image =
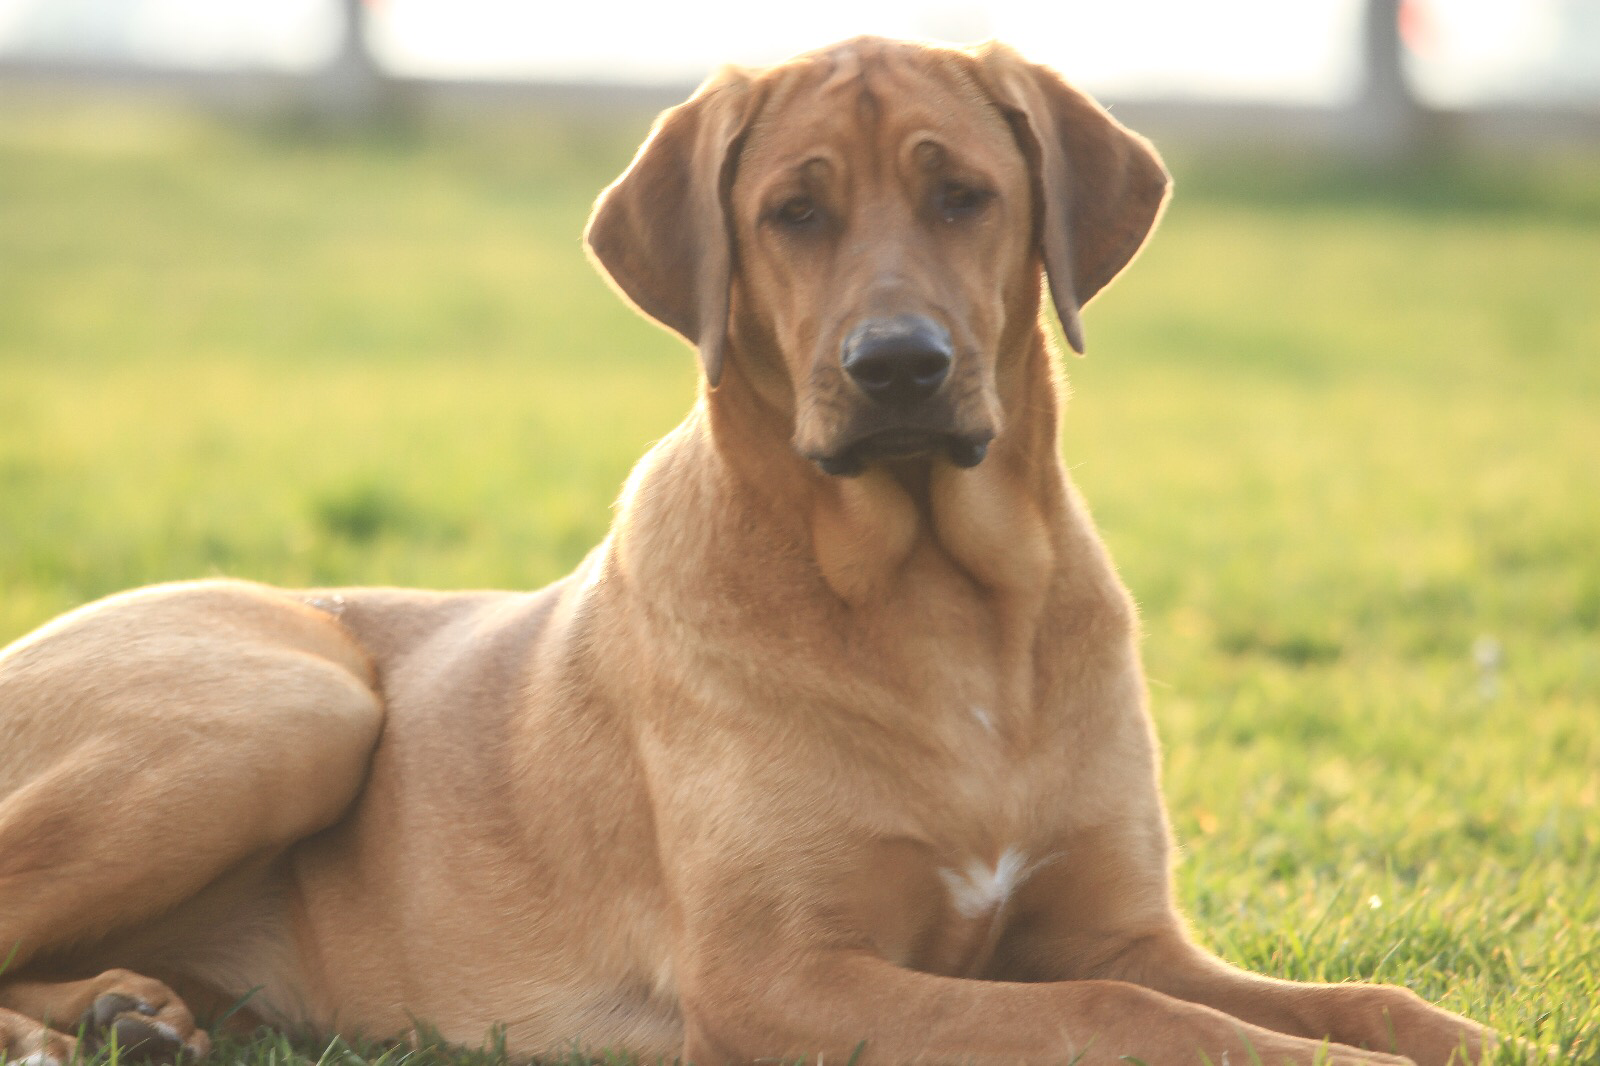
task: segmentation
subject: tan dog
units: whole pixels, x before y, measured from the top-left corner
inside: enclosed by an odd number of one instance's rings
[[[1197,949],[1171,903],[1170,848],[1129,603],[1059,460],[1056,376],[1040,320],[1042,271],[1070,343],[1080,348],[1079,308],[1128,264],[1161,212],[1168,178],[1151,148],[1054,75],[996,46],[972,53],[863,38],[759,74],[722,74],[664,117],[626,174],[601,197],[587,236],[595,256],[631,301],[699,346],[708,385],[688,419],[637,466],[611,534],[569,578],[541,592],[440,594],[384,590],[296,593],[223,580],[122,594],[68,615],[11,647],[0,661],[0,949],[0,1049],[40,1066],[68,1056],[76,1029],[162,1056],[207,1049],[188,1007],[211,1011],[257,988],[248,1009],[272,1024],[388,1036],[423,1019],[462,1042],[504,1023],[513,1048],[531,1054],[572,1042],[706,1064],[813,1056],[887,1063],[1218,1063],[1425,1063],[1479,1056],[1490,1034],[1393,986],[1291,984],[1239,972]]]

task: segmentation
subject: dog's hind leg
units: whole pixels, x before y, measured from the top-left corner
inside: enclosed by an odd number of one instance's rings
[[[200,1050],[187,1009],[164,985],[119,969],[79,982],[41,984],[46,973],[78,977],[72,960],[97,957],[93,948],[173,912],[226,872],[273,853],[334,822],[357,796],[382,724],[383,711],[366,657],[333,618],[289,594],[233,581],[157,587],[113,598],[70,614],[0,653],[0,959],[0,1035],[17,1032],[2,1011],[71,1027],[83,1023],[101,1041],[112,1032],[161,1044],[168,1027],[191,1052]]]

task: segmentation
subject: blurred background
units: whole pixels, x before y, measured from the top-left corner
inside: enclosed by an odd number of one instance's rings
[[[1089,358],[1069,360],[1063,453],[1140,605],[1174,822],[1190,848],[1179,887],[1203,937],[1238,961],[1292,977],[1396,977],[1455,1008],[1600,1063],[1600,350],[1600,0],[1130,0],[1049,4],[818,0],[800,10],[721,0],[692,4],[381,0],[0,0],[0,642],[93,597],[147,582],[221,574],[279,583],[534,587],[557,578],[603,536],[625,471],[692,403],[697,381],[690,351],[625,308],[587,264],[578,239],[592,197],[624,167],[654,117],[721,62],[760,64],[861,31],[968,41],[995,34],[1078,80],[1159,145],[1176,177],[1175,201],[1146,253],[1086,313]]]
[[[1035,58],[1067,69],[1095,91],[1333,102],[1349,95],[1361,78],[1363,54],[1384,34],[1404,40],[1406,68],[1426,103],[1449,106],[1514,101],[1593,104],[1600,91],[1600,5],[1590,0],[1311,0],[1289,5],[1263,0],[1229,0],[1201,6],[1159,0],[1041,5],[1015,0],[988,3],[818,0],[799,18],[766,17],[736,0],[707,0],[680,7],[627,0],[601,5],[556,5],[483,0],[288,0],[272,4],[197,0],[0,0],[0,48],[13,58],[105,66],[310,73],[349,51],[366,51],[380,71],[404,78],[498,78],[675,84],[697,81],[709,67],[726,62],[763,64],[861,32],[970,42],[990,35],[1032,44]],[[1378,31],[1363,40],[1363,21]]]
[[[1444,110],[1476,132],[1492,113],[1509,110],[1544,133],[1593,131],[1600,100],[1600,1],[1580,0],[1228,0],[1204,5],[1142,0],[1114,4],[895,0],[817,0],[798,17],[765,16],[739,0],[705,0],[689,6],[630,0],[601,4],[518,3],[505,0],[289,0],[276,3],[203,0],[0,0],[0,53],[9,76],[124,79],[231,90],[259,105],[298,91],[314,106],[360,110],[382,106],[385,94],[434,95],[463,87],[563,85],[578,93],[619,85],[662,88],[667,100],[723,62],[760,65],[861,32],[965,42],[995,36],[1020,44],[1034,59],[1056,66],[1096,93],[1120,99],[1310,105],[1323,109],[1364,102],[1372,121],[1400,122],[1406,109]],[[1302,110],[1294,119],[1313,124],[1317,116]]]

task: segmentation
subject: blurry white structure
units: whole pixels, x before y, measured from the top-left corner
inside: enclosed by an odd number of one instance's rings
[[[1212,0],[1123,0],[1117,4],[1071,0],[1043,6],[1027,0],[812,0],[802,18],[763,19],[746,0],[555,2],[538,0],[366,0],[372,54],[384,69],[403,77],[692,84],[720,62],[765,63],[863,31],[961,41],[999,35],[1096,91],[1121,98],[1190,97],[1336,105],[1359,93],[1364,0]],[[84,63],[119,61],[155,66],[307,72],[337,60],[348,67],[352,52],[341,47],[345,0],[0,0],[0,57],[54,59]],[[1423,103],[1467,107],[1495,101],[1600,100],[1600,0],[1407,0],[1413,26],[1405,67]]]
[[[722,62],[759,66],[860,32],[965,42],[996,35],[1114,104],[1124,121],[1161,140],[1360,153],[1378,159],[1416,158],[1448,145],[1501,150],[1600,144],[1600,0],[1121,0],[1117,4],[1072,0],[1047,5],[1021,0],[812,0],[801,19],[762,20],[746,0],[607,0],[602,4],[553,0],[0,0],[0,89],[11,83],[144,85],[235,110],[294,114],[338,127],[402,117],[412,108],[544,105],[635,114],[669,105]]]

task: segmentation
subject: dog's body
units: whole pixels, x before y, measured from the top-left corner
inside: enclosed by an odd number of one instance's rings
[[[227,581],[156,587],[113,598],[62,618],[0,655],[0,958],[0,1051],[44,1065],[71,1052],[75,1025],[165,1054],[206,1049],[184,1001],[212,1010],[250,993],[247,1011],[273,1024],[388,1036],[423,1021],[459,1041],[504,1024],[512,1047],[532,1054],[571,1042],[705,1064],[813,1054],[875,1061],[1157,1063],[1319,1061],[1435,1064],[1485,1049],[1490,1034],[1395,987],[1294,985],[1238,972],[1193,947],[1170,900],[1168,835],[1136,646],[1134,613],[1060,464],[1053,360],[1039,323],[1042,269],[1069,340],[1081,348],[1077,309],[1130,260],[1161,210],[1167,179],[1152,151],[1051,74],[997,48],[973,54],[862,39],[756,76],[724,75],[669,115],[597,209],[588,237],[597,258],[631,300],[699,346],[709,385],[688,420],[645,457],[628,484],[612,535],[566,580],[537,593],[287,592]]]

